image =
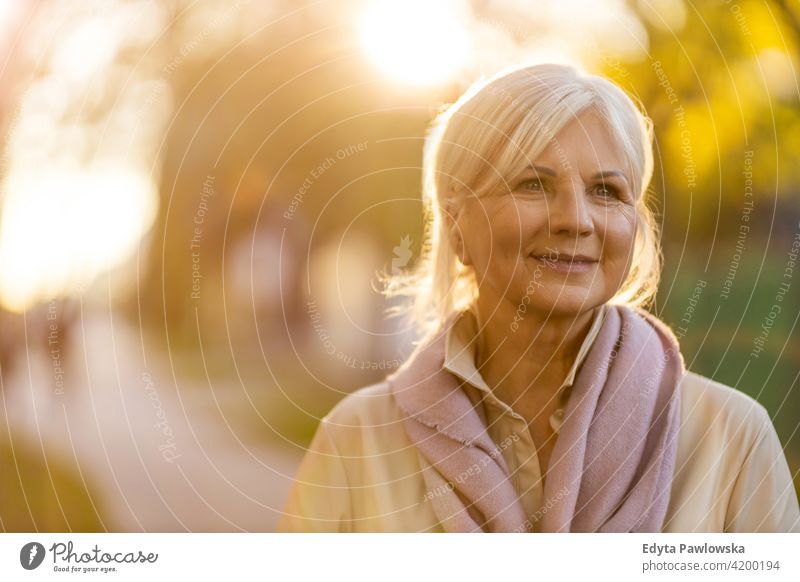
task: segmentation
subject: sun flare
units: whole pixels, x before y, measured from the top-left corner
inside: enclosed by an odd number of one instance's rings
[[[360,23],[360,35],[368,55],[386,75],[398,81],[416,85],[423,85],[444,81],[456,74],[466,62],[471,52],[470,40],[464,14],[457,2],[450,0],[438,2],[426,2],[422,0],[376,0],[367,10]]]

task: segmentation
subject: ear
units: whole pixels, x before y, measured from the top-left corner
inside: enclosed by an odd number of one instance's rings
[[[445,212],[444,217],[450,245],[460,262],[465,265],[470,265],[471,261],[463,237],[464,228],[461,210],[455,216],[451,213]]]

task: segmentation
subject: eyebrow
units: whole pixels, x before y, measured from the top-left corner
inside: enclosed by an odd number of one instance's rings
[[[540,173],[554,177],[558,174],[554,171],[554,170],[547,167],[532,165],[532,169],[536,171],[538,173]]]
[[[599,179],[611,177],[620,177],[627,181],[628,181],[627,176],[623,172],[616,170],[600,171],[593,175],[591,179]],[[550,168],[542,166],[533,165],[530,167],[538,173],[544,174],[555,178],[557,175],[556,171]]]
[[[627,176],[623,172],[615,170],[611,170],[609,171],[603,171],[595,174],[591,177],[594,179],[612,177],[620,177],[627,181]]]

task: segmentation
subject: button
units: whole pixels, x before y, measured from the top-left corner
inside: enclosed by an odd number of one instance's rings
[[[564,411],[562,408],[559,408],[550,416],[549,423],[551,427],[555,432],[559,431],[563,423]]]

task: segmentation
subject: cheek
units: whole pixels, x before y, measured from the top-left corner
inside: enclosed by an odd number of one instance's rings
[[[524,255],[530,246],[530,242],[537,230],[533,214],[529,209],[517,204],[509,203],[504,208],[492,221],[492,240],[495,247],[495,253],[492,259],[492,264],[488,267],[506,271],[511,270],[518,271],[524,264]]]
[[[604,237],[604,262],[618,270],[623,270],[627,273],[633,258],[636,230],[636,221],[635,210],[626,211],[621,209],[609,216],[605,224]]]
[[[469,222],[464,225],[464,234],[469,241],[468,247],[476,268],[484,272],[500,269],[507,269],[510,262],[516,262],[523,248],[523,232],[527,232],[526,219],[514,204],[502,203],[495,208],[487,204],[478,215],[473,213]]]

